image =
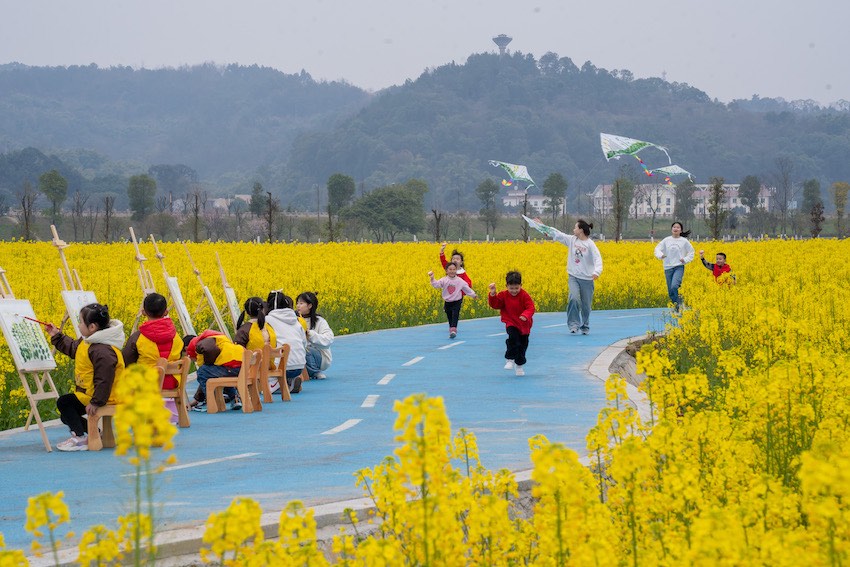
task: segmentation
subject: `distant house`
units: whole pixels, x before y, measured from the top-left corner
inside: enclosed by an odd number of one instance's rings
[[[526,197],[526,189],[510,189],[502,199],[503,206],[508,207],[514,207],[522,209],[524,201]],[[548,212],[548,198],[541,194],[534,194],[528,193],[528,201],[529,211],[535,214],[543,214]]]
[[[652,217],[653,211],[657,217],[672,217],[676,202],[675,187],[665,184],[640,184],[635,186],[634,196],[629,208],[629,216],[640,218]],[[611,214],[613,210],[612,185],[597,185],[593,192],[589,193],[593,206],[594,215],[604,215]],[[749,207],[745,206],[738,195],[739,184],[724,184],[725,194],[725,200],[722,206],[723,210],[737,210],[743,214],[749,213]],[[693,196],[695,202],[694,215],[703,216],[708,214],[709,199],[711,186],[707,184],[696,184]],[[769,209],[772,204],[773,190],[763,185],[759,194],[759,206],[764,209]]]

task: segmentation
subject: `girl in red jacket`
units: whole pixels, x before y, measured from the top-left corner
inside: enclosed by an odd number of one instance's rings
[[[526,354],[535,306],[531,297],[522,287],[522,275],[516,271],[509,271],[506,276],[506,285],[507,289],[497,294],[495,282],[489,285],[489,290],[488,302],[491,308],[498,309],[501,315],[501,320],[505,323],[508,336],[506,340],[505,369],[514,369],[517,376],[525,376],[523,366],[526,362]]]

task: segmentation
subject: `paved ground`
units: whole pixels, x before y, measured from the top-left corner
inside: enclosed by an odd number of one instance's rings
[[[448,340],[446,324],[375,332],[339,337],[334,346],[334,363],[325,381],[309,381],[291,404],[277,400],[258,413],[191,414],[192,428],[180,430],[175,443],[179,462],[159,477],[156,500],[161,504],[159,526],[171,528],[201,524],[211,512],[224,509],[236,494],[257,499],[266,511],[280,510],[289,500],[300,499],[310,506],[363,496],[352,475],[358,469],[376,465],[394,450],[392,401],[417,392],[443,397],[454,431],[461,426],[476,432],[483,465],[490,468],[530,469],[528,438],[540,433],[583,454],[586,434],[604,403],[603,383],[588,373],[589,365],[607,346],[623,338],[663,329],[665,309],[593,312],[591,335],[569,335],[563,312],[536,314],[524,378],[504,369],[504,325],[496,318],[461,321],[457,339]],[[93,524],[113,526],[116,517],[127,512],[134,480],[131,467],[110,450],[77,453],[45,452],[37,430],[0,433],[0,528],[10,548],[28,548],[31,537],[23,530],[27,497],[45,491],[64,490],[77,535]],[[68,437],[67,429],[59,423],[47,429],[52,445]]]

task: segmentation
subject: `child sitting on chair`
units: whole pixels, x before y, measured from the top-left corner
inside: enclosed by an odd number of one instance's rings
[[[80,311],[78,326],[80,338],[75,340],[65,335],[53,324],[46,325],[45,329],[57,350],[75,360],[75,392],[60,396],[56,401],[61,421],[71,429],[72,437],[56,446],[59,451],[88,451],[87,423],[82,419],[83,415],[94,416],[100,406],[117,403],[114,393],[114,386],[124,369],[124,362],[120,348],[124,342],[123,323],[110,317],[107,306],[94,303],[83,307]]]
[[[291,393],[297,393],[301,391],[302,380],[300,376],[306,365],[307,338],[305,328],[301,323],[293,308],[294,304],[291,298],[280,291],[271,291],[268,297],[266,308],[266,323],[274,329],[277,341],[276,348],[285,344],[291,345],[286,367],[286,380]]]
[[[128,339],[122,350],[122,353],[126,367],[136,362],[146,366],[155,367],[160,357],[170,361],[177,361],[182,357],[183,341],[177,334],[176,327],[168,315],[167,300],[162,294],[152,293],[145,297],[143,304],[143,314],[147,319]],[[169,390],[177,388],[179,384],[177,376],[167,374],[162,381],[162,390]],[[166,399],[165,404],[172,414],[171,422],[177,425],[178,421],[176,402],[172,399]]]
[[[198,388],[190,405],[193,411],[206,412],[206,381],[212,378],[238,375],[241,369],[244,347],[233,342],[220,332],[209,329],[197,336],[186,335],[183,340],[186,345],[186,354],[196,362]],[[224,392],[225,399],[230,401],[230,410],[238,410],[242,408],[242,404],[235,387],[225,387]]]

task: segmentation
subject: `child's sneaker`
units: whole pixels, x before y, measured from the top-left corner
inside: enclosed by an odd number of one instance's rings
[[[319,380],[323,380],[327,378],[326,373],[325,375],[322,371],[318,372],[312,377],[315,379]]]
[[[452,339],[456,337],[457,335],[457,330],[455,327],[451,327],[450,329],[449,338]]]
[[[230,410],[241,410],[243,406],[240,397],[236,395],[230,405]]]
[[[300,393],[302,386],[302,379],[299,375],[292,380],[290,388],[290,393]]]
[[[207,406],[206,402],[199,402],[195,405],[190,407],[191,411],[198,412],[207,412]]]
[[[575,328],[571,327],[569,331],[572,334],[576,334],[578,330],[579,329]]]
[[[515,369],[514,368],[515,364],[513,360],[507,360],[504,366],[504,369],[509,370]]]
[[[80,437],[72,434],[72,437],[56,446],[59,451],[69,452],[78,451],[88,451],[88,443],[86,434]]]
[[[275,378],[273,378],[269,383],[270,390],[272,394],[275,393],[280,390],[280,385],[279,381]]]
[[[518,376],[524,376],[525,374],[524,368],[521,366],[516,366],[515,371],[515,375]]]
[[[581,333],[584,335],[588,335],[589,333],[589,328],[583,328],[582,330],[581,328]]]

